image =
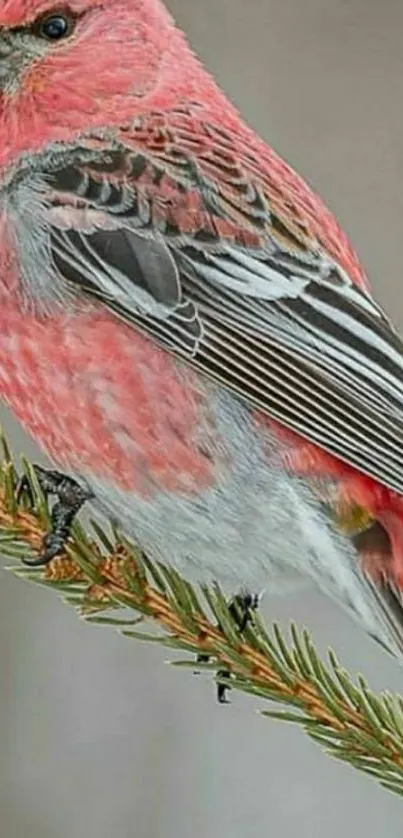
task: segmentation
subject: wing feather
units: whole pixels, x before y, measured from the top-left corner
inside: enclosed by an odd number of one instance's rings
[[[312,232],[296,202],[284,199],[270,177],[259,181],[254,160],[245,152],[245,166],[230,156],[231,140],[218,131],[213,132],[219,150],[207,151],[193,139],[191,150],[172,144],[169,132],[151,136],[146,131],[121,146],[106,143],[105,154],[81,151],[81,158],[52,171],[50,207],[77,204],[76,225],[60,225],[50,209],[52,259],[60,277],[78,292],[103,302],[109,309],[251,405],[394,491],[403,494],[403,343],[362,282],[357,285],[358,263],[355,267],[355,283],[335,257]],[[374,606],[384,617],[397,648],[403,650],[403,597],[385,571],[382,584],[361,574],[362,584],[372,590]],[[91,229],[79,223],[82,208],[94,210],[98,219]]]
[[[81,291],[103,301],[112,310],[145,331],[250,404],[394,490],[403,494],[403,344],[379,307],[365,290],[358,288],[335,261],[320,246],[296,249],[294,238],[288,246],[270,234],[251,247],[213,234],[216,216],[223,216],[219,190],[215,190],[215,214],[211,208],[209,224],[179,178],[176,191],[185,197],[184,208],[197,210],[204,223],[204,236],[185,234],[171,222],[164,230],[152,226],[156,212],[135,179],[142,178],[151,163],[121,152],[111,152],[109,164],[74,166],[54,172],[51,185],[60,202],[66,194],[109,216],[113,199],[113,223],[93,229],[52,227],[51,252],[59,274]],[[245,189],[260,228],[264,207],[260,187]],[[197,196],[200,201],[200,167],[188,165],[187,170],[198,182]],[[273,211],[265,212],[269,234],[272,230]],[[208,205],[213,204],[206,184],[202,190]],[[110,166],[116,170],[109,190]],[[173,215],[172,198],[165,215]],[[181,203],[175,207],[180,218]],[[157,194],[162,175],[157,177]]]

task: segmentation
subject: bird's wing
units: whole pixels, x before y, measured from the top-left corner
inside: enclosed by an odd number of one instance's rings
[[[200,133],[163,131],[157,122],[146,128],[140,124],[137,129],[79,151],[76,160],[47,174],[50,185],[51,251],[56,269],[64,279],[158,340],[170,350],[276,420],[403,495],[403,345],[384,314],[361,283],[361,289],[319,239],[309,227],[309,210],[304,217],[302,199],[259,173],[254,159],[240,158],[231,153],[231,138],[216,129],[221,141],[201,143]],[[77,207],[86,224],[58,223],[62,204]],[[214,129],[203,126],[210,140]]]
[[[359,262],[335,222],[298,178],[274,161],[266,160],[262,172],[247,148],[242,155],[232,153],[232,138],[210,126],[169,130],[156,120],[109,139],[98,138],[77,151],[76,159],[46,167],[52,259],[60,280],[96,300],[256,408],[390,488],[403,495],[403,345],[378,305],[371,299]],[[403,652],[403,596],[391,563],[391,546],[388,542],[381,564],[382,580],[355,569],[378,628],[373,633],[392,650]],[[376,548],[369,530],[370,554]]]

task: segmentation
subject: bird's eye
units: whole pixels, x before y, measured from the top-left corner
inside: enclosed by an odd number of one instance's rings
[[[59,41],[68,37],[71,35],[74,29],[75,21],[72,16],[65,12],[56,12],[48,15],[40,19],[35,26],[36,34],[40,37],[50,41]]]

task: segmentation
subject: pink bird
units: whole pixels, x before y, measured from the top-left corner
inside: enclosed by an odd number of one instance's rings
[[[59,6],[50,0],[2,0],[0,11],[0,395],[53,462],[78,482],[37,469],[45,490],[57,490],[61,499],[40,562],[52,559],[66,536],[71,518],[85,497],[92,495],[100,508],[117,517],[148,554],[199,580],[215,579],[232,589],[282,591],[303,578],[312,580],[351,613],[374,636],[398,655],[403,651],[403,344],[370,292],[365,274],[349,241],[320,199],[244,122],[196,57],[159,0],[71,0]]]

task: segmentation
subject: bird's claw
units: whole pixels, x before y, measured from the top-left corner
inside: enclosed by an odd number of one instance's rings
[[[260,594],[252,594],[248,591],[244,590],[237,594],[229,604],[229,611],[237,624],[241,635],[245,630],[249,622],[251,621],[253,612],[259,608],[260,600]]]
[[[217,673],[217,679],[219,679],[217,685],[217,699],[218,703],[223,704],[230,704],[230,702],[227,695],[229,690],[231,689],[230,682],[230,672],[227,670],[219,670]]]
[[[246,591],[242,591],[234,596],[228,607],[230,613],[238,627],[240,634],[244,632],[252,618],[252,613],[258,609],[260,601],[260,596]],[[227,696],[228,692],[231,688],[230,684],[231,674],[228,670],[218,670],[217,675],[219,682],[217,686],[217,699],[220,704],[226,704],[230,703]],[[208,663],[209,657],[206,653],[200,653],[196,659],[196,663]]]
[[[45,496],[54,495],[57,499],[51,510],[51,530],[43,539],[40,555],[33,559],[22,559],[24,564],[34,567],[48,564],[54,558],[63,550],[70,533],[71,526],[75,517],[84,503],[93,497],[92,493],[78,484],[73,478],[56,471],[45,469],[35,464],[34,470],[39,484]],[[31,485],[25,474],[18,482],[16,490],[16,498],[18,502],[24,493],[28,495],[29,502],[33,506],[34,500]]]

